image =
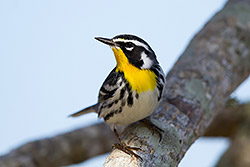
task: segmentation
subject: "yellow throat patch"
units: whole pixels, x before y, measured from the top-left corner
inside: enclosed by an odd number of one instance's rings
[[[138,93],[139,93],[150,90],[154,90],[157,85],[156,79],[156,75],[152,71],[145,69],[140,69],[136,67],[130,63],[129,62],[123,51],[119,48],[114,48],[112,47],[116,60],[117,63],[116,72],[120,71],[124,73],[124,76],[125,78],[129,83],[132,88],[132,90],[134,90]]]

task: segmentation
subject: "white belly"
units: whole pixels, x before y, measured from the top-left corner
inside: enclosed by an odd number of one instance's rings
[[[125,126],[137,121],[143,119],[148,116],[151,115],[158,105],[158,94],[156,90],[152,91],[149,91],[140,93],[138,99],[134,98],[133,104],[131,107],[127,105],[124,106],[122,112],[115,114],[113,114],[115,115],[106,121],[106,122],[112,126],[112,124]]]

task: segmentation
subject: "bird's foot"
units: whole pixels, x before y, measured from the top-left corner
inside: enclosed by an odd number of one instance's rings
[[[122,142],[118,143],[117,143],[113,145],[113,149],[114,148],[118,149],[130,155],[135,157],[140,160],[143,161],[143,159],[138,155],[131,150],[133,150],[137,151],[140,150],[141,150],[141,149],[137,147],[133,147],[129,146]]]

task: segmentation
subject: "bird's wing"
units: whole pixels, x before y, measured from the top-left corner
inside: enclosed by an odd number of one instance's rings
[[[102,117],[111,111],[111,110],[116,109],[116,106],[117,104],[120,96],[120,90],[124,85],[120,84],[125,80],[122,72],[115,72],[116,68],[114,68],[110,73],[104,82],[101,88],[100,89],[98,99],[98,103],[86,108],[79,111],[70,115],[70,117],[76,117],[85,114],[89,113],[94,112],[98,113],[99,117]],[[115,103],[116,105],[113,105]],[[124,95],[124,90],[123,93]]]
[[[111,100],[116,94],[118,89],[119,89],[121,85],[120,84],[122,81],[123,77],[123,73],[119,72],[115,72],[116,68],[114,68],[110,73],[104,82],[101,88],[100,89],[98,99],[98,103],[106,102],[107,101]]]
[[[118,110],[116,109],[120,106],[118,102],[119,102],[121,97],[121,93],[123,94],[122,96],[124,96],[125,92],[126,91],[121,89],[125,87],[125,85],[126,81],[122,72],[116,72],[116,68],[114,68],[110,73],[104,82],[101,88],[100,89],[98,99],[98,106],[99,104],[98,113],[99,117],[103,117],[111,111],[114,110]]]

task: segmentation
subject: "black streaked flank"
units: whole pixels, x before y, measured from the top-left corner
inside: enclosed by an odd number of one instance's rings
[[[126,105],[126,101],[124,100],[122,100],[121,105],[122,107]]]
[[[132,107],[133,103],[133,99],[132,92],[130,92],[128,98],[127,99],[127,103],[129,107]]]
[[[122,112],[122,107],[120,107],[118,111],[117,109],[115,112],[115,114],[117,114]]]
[[[155,65],[149,70],[151,70],[155,73],[156,77],[157,84],[157,88],[159,91],[158,101],[161,99],[162,95],[163,88],[164,86],[164,82],[165,78],[164,77],[160,72],[161,70],[159,65]]]
[[[110,113],[105,116],[104,115],[104,119],[106,122],[109,118],[110,119],[111,116],[112,118],[115,113],[115,111],[113,109]]]
[[[121,89],[120,94],[119,100],[120,99],[121,100],[124,96],[126,88],[127,87],[125,87]]]
[[[101,87],[100,91],[104,93],[109,93],[110,91],[106,89],[105,89],[104,85],[103,87]]]
[[[153,66],[150,70],[154,72],[157,77],[160,77],[159,71],[157,70],[159,70],[157,66]]]
[[[109,92],[102,96],[102,98],[103,100],[106,100],[110,98],[112,98],[117,89],[117,88],[114,89],[112,91],[108,91]],[[101,91],[105,93],[104,91],[107,91],[104,87],[101,88]],[[103,91],[103,90],[105,90]]]
[[[108,108],[111,108],[112,107],[114,103],[112,101],[109,105],[108,103]]]
[[[163,82],[160,82],[160,78],[156,78],[157,84],[157,88],[159,91],[158,102],[161,98],[163,89],[164,84],[163,86],[164,83],[165,82],[161,83]],[[164,81],[164,80],[163,79],[163,81]]]
[[[135,96],[136,98],[137,100],[139,98],[139,94],[137,92]]]
[[[157,87],[159,91],[158,102],[160,100],[162,95],[163,85],[159,84],[158,83]]]
[[[122,112],[122,107],[121,107],[117,110],[113,110],[108,114],[105,116],[104,117],[105,122],[106,121],[110,119],[110,118],[114,116],[114,114],[118,114]]]

